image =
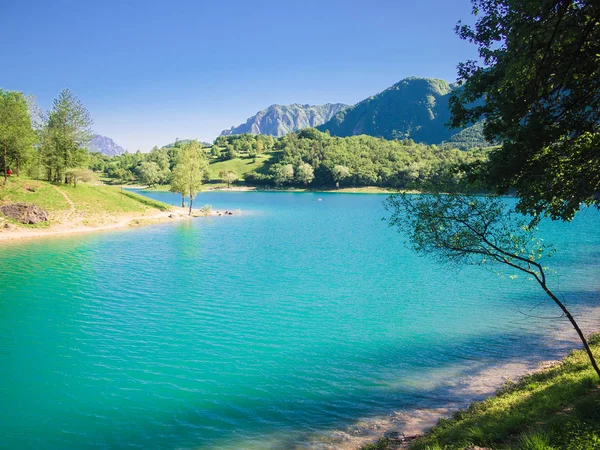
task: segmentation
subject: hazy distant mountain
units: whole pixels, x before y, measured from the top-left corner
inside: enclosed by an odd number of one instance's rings
[[[340,103],[332,104],[329,103],[324,105],[303,105],[299,104],[285,105],[273,105],[251,117],[244,124],[222,131],[220,135],[245,134],[243,133],[272,135],[277,137],[282,136],[290,132],[309,127],[315,127],[324,123],[340,111],[349,106]]]
[[[382,92],[339,112],[330,120],[317,128],[322,131],[329,131],[332,136],[347,136],[364,134],[389,139],[402,139],[409,138],[415,141],[430,144],[438,144],[449,139],[461,130],[450,130],[445,126],[450,117],[448,102],[449,95],[454,88],[444,80],[414,77],[410,77],[403,80]]]
[[[110,138],[96,134],[95,134],[89,144],[88,149],[91,152],[99,152],[104,154],[108,156],[115,156],[123,154],[126,150],[117,144]]]

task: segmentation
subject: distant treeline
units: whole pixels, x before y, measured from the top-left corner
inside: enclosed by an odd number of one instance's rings
[[[477,127],[456,136],[458,141],[438,145],[418,144],[411,140],[389,140],[369,136],[333,137],[314,128],[307,128],[278,138],[268,135],[243,134],[218,137],[211,146],[186,139],[161,148],[155,147],[148,153],[135,152],[110,157],[98,152],[89,152],[92,119],[82,103],[68,90],[62,90],[50,111],[44,112],[36,106],[35,99],[18,92],[0,90],[0,168],[5,180],[9,172],[18,175],[24,171],[33,178],[44,178],[50,181],[75,183],[92,179],[95,173],[102,173],[120,183],[136,182],[151,185],[169,185],[175,190],[179,184],[177,173],[186,168],[190,175],[199,178],[193,185],[218,178],[228,185],[237,182],[262,186],[345,187],[375,186],[404,189],[422,189],[434,186],[439,189],[460,190],[473,170],[487,160],[487,150],[480,148],[462,149],[477,141]],[[196,165],[201,174],[194,173]]]
[[[307,165],[312,169],[313,177],[309,184],[316,186],[332,186],[337,184],[348,186],[374,186],[398,188],[421,188],[428,184],[444,187],[456,186],[464,182],[467,169],[475,162],[487,160],[487,151],[482,149],[462,151],[445,144],[441,146],[418,144],[411,140],[389,140],[364,135],[341,138],[332,136],[314,129],[306,129],[295,133],[291,133],[277,140],[275,148],[281,152],[277,161],[272,164],[266,173],[252,173],[245,176],[246,181],[257,182],[268,182],[276,184],[306,184],[305,172],[310,170]]]
[[[411,140],[387,140],[364,135],[342,138],[334,137],[310,127],[277,139],[269,136],[247,134],[218,137],[213,145],[203,149],[209,164],[241,158],[254,161],[262,154],[268,153],[272,156],[255,170],[248,173],[237,173],[238,178],[247,184],[277,186],[331,187],[338,186],[374,186],[411,189],[417,189],[432,185],[442,188],[460,188],[467,178],[470,167],[487,159],[487,150],[478,148],[462,151],[447,143],[439,146],[419,144]],[[108,157],[98,154],[93,155],[91,168],[96,171],[104,171],[108,176],[148,184],[169,184],[172,171],[186,142],[180,141],[169,147],[155,148],[149,153],[126,153],[120,156]]]

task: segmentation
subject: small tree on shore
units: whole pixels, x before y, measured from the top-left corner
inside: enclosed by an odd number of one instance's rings
[[[297,181],[307,186],[314,180],[314,169],[310,164],[306,163],[301,163],[303,164],[299,165],[296,171],[296,175]]]
[[[197,141],[193,141],[184,147],[179,156],[179,159],[172,172],[171,185],[171,189],[182,194],[182,204],[184,195],[189,197],[189,216],[192,212],[193,201],[196,195],[200,190],[208,170],[208,165],[205,155]]]
[[[548,286],[544,268],[538,260],[553,253],[551,249],[533,236],[534,229],[527,222],[525,217],[508,209],[500,198],[492,197],[483,198],[466,195],[416,195],[398,194],[387,198],[385,205],[391,216],[387,219],[389,224],[404,232],[411,247],[418,253],[426,254],[440,262],[473,265],[503,265],[527,274],[534,279],[553,302],[557,305],[576,331],[587,353],[593,367],[600,378],[600,370],[583,333],[571,313]]]
[[[345,166],[341,165],[335,165],[332,170],[332,176],[333,178],[336,183],[336,188],[339,189],[340,183],[342,181],[346,178],[350,177],[351,173],[349,168]]]
[[[279,186],[283,185],[283,184],[292,182],[294,178],[294,169],[292,164],[287,164],[282,166],[280,165],[276,165],[272,166],[270,170],[273,174],[273,178],[276,185]]]
[[[238,180],[238,176],[236,172],[230,170],[228,171],[223,171],[219,172],[219,175],[223,183],[226,183],[228,188],[230,188],[232,183],[233,183]]]

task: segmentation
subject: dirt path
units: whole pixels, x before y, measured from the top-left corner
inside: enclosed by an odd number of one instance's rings
[[[58,191],[65,199],[69,205],[70,206],[69,215],[70,216],[74,214],[75,212],[75,206],[73,202],[67,194],[61,189],[57,186],[56,185],[52,185],[52,187]]]

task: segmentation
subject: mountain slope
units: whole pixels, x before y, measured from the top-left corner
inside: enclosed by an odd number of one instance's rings
[[[123,154],[126,150],[117,144],[110,138],[96,134],[95,134],[89,144],[88,149],[91,152],[99,152],[105,155],[110,156],[115,156]]]
[[[337,103],[333,104],[328,103],[324,105],[303,105],[299,104],[285,105],[273,105],[251,117],[245,123],[221,132],[222,135],[245,134],[243,133],[272,135],[277,137],[282,136],[290,132],[305,128],[318,126],[326,122],[337,113],[347,107],[347,105]]]
[[[449,130],[445,125],[450,117],[448,105],[448,99],[453,87],[444,80],[414,77],[410,77],[403,80],[382,92],[366,99],[349,108],[339,112],[329,121],[317,128],[322,131],[329,131],[331,135],[344,137],[363,134],[390,139],[404,139],[409,138],[415,141],[429,144],[440,143],[449,139],[460,130]]]
[[[483,119],[473,125],[460,131],[452,136],[447,142],[453,146],[458,148],[464,150],[476,147],[488,147],[494,145],[486,140],[483,131],[484,123]]]

